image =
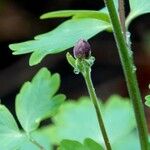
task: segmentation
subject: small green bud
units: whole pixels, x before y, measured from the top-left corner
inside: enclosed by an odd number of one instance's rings
[[[82,59],[86,59],[90,57],[91,55],[91,47],[89,43],[85,40],[84,39],[80,39],[75,45],[73,49],[74,57],[77,58]]]

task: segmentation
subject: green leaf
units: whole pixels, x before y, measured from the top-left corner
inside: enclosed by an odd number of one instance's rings
[[[22,144],[23,136],[20,132],[16,123],[12,115],[6,107],[2,105],[0,105],[0,149],[5,150],[10,150],[17,149],[19,146],[21,142]]]
[[[148,95],[145,97],[146,101],[145,103],[149,108],[150,106],[150,95]],[[149,84],[149,88],[150,90],[150,86]]]
[[[73,19],[78,18],[92,18],[99,19],[104,21],[109,22],[109,18],[108,14],[98,11],[92,10],[59,10],[61,11],[57,11],[49,12],[44,14],[40,17],[41,19],[56,18],[69,17],[73,17]]]
[[[15,120],[12,115],[6,107],[2,105],[0,105],[0,149],[5,150],[28,150],[30,149],[35,150],[39,150],[39,148],[35,143],[31,141],[31,138],[42,146],[46,150],[50,150],[52,149],[50,139],[49,141],[49,136],[40,130],[33,131],[33,130],[37,129],[35,128],[40,122],[40,121],[47,117],[50,117],[47,115],[53,115],[65,98],[65,96],[61,94],[57,95],[55,95],[59,87],[60,81],[59,75],[57,74],[51,75],[49,71],[45,68],[42,68],[33,79],[32,82],[27,82],[19,94],[16,99],[16,108],[17,116],[22,126],[25,130],[26,134],[24,131],[20,131]],[[28,127],[30,128],[24,128],[24,127]],[[50,110],[47,109],[49,108]],[[32,119],[30,120],[27,119]]]
[[[132,131],[132,132],[118,140],[113,144],[113,149],[116,150],[141,150],[140,143],[137,131]]]
[[[31,133],[30,136],[31,138],[32,136],[32,139],[38,143],[43,147],[44,147],[45,150],[52,150],[52,146],[50,140],[47,135],[44,134],[38,130],[36,131]],[[33,143],[26,137],[21,145],[19,150],[39,150],[39,147]]]
[[[130,13],[128,17],[127,16],[126,25],[128,26],[132,20],[141,15],[148,13],[150,13],[150,0],[131,0],[129,1],[130,5]]]
[[[112,143],[119,140],[121,138],[125,136],[133,130],[136,126],[134,114],[132,106],[129,99],[127,98],[123,98],[119,96],[115,95],[113,96],[111,96],[107,101],[104,106],[104,116],[105,122],[108,132],[110,138]]]
[[[107,8],[108,7],[103,7],[105,8],[100,9],[101,14],[102,13],[109,14]],[[115,7],[117,12],[118,12],[118,0],[113,0],[114,2]]]
[[[93,105],[89,99],[87,98],[82,98],[77,102],[72,102],[74,101],[66,102],[66,104],[61,106],[60,109],[59,113],[55,116],[53,118],[54,125],[46,129],[47,134],[49,134],[51,139],[53,143],[57,144],[61,142],[61,140],[66,139],[75,140],[81,142],[86,138],[91,138],[96,141],[99,142],[104,145],[102,136],[99,135],[99,128],[95,112]],[[104,104],[101,104],[101,109],[103,116],[107,132],[111,142],[112,146],[120,139],[127,135],[134,129],[136,125],[135,124],[134,114],[130,102],[126,99],[115,95],[115,96],[110,97],[108,101]]]
[[[103,147],[99,144],[93,140],[89,138],[88,138],[84,140],[84,144],[85,150],[103,150]]]
[[[57,149],[60,150],[83,150],[83,146],[84,147],[80,142],[76,141],[67,140],[63,140],[61,143],[59,148]]]
[[[87,138],[88,139],[85,139],[83,144],[81,144],[81,143],[77,141],[67,140],[63,140],[60,145],[59,150],[103,150],[103,148],[97,143],[91,139]]]
[[[107,7],[105,7],[99,10],[99,12],[106,14],[108,17],[108,21],[106,20],[108,22],[110,22],[109,17],[109,13]],[[118,14],[118,0],[113,0],[114,2],[115,7]],[[108,32],[112,32],[113,30],[112,31],[112,26],[111,26],[108,28],[107,29]]]
[[[150,107],[150,95],[148,95],[145,97],[146,100],[145,104]]]
[[[19,94],[17,95],[16,100],[16,110],[17,116],[24,130],[28,133],[38,128],[40,122],[44,119],[49,117],[52,116],[61,104],[64,101],[65,97],[63,94],[55,95],[59,87],[60,83],[60,78],[58,74],[51,75],[51,74],[46,68],[42,68],[35,76],[31,82],[26,82],[23,86]]]
[[[0,149],[3,150],[35,150],[39,150],[39,148],[29,140],[25,133],[20,131],[19,130],[15,120],[14,119],[12,115],[6,107],[2,105],[0,105]],[[46,134],[43,133],[39,131],[38,131],[31,133],[32,138],[41,144],[46,150],[50,150],[51,149],[50,145],[51,145],[49,140]]]
[[[20,54],[24,54],[33,52],[30,58],[30,65],[34,65],[39,63],[46,55],[51,54],[58,53],[63,51],[74,46],[74,45],[78,40],[82,38],[87,40],[88,39],[92,37],[98,33],[101,32],[111,26],[110,25],[110,24],[97,19],[85,18],[87,19],[75,19],[69,20],[65,22],[60,25],[55,29],[52,31],[35,37],[35,40],[33,40],[25,42],[15,44],[11,44],[9,47],[15,52],[12,53],[16,55]]]

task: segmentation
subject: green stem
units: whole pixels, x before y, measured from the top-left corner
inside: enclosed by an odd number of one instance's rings
[[[127,44],[123,35],[120,24],[115,8],[113,1],[114,0],[104,0],[108,10],[112,24],[113,29],[115,38],[117,45],[119,53],[119,54],[123,68],[123,69],[125,76],[129,94],[133,104],[134,111],[137,124],[140,141],[141,147],[142,150],[149,150],[148,137],[148,131],[143,107],[142,100],[137,82],[136,71],[131,54],[133,54],[132,53],[129,46]]]
[[[100,110],[97,97],[95,91],[91,78],[91,70],[89,66],[87,69],[86,67],[84,74],[83,74],[88,90],[90,97],[94,105],[97,116],[98,121],[101,132],[102,133],[105,144],[107,150],[111,150],[111,146],[108,138],[104,124]]]

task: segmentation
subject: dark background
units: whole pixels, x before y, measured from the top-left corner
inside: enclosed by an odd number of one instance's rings
[[[6,105],[14,112],[14,104],[15,96],[18,92],[21,86],[25,81],[30,80],[37,71],[43,66],[47,66],[52,72],[56,72],[60,73],[62,81],[61,87],[60,91],[66,94],[68,98],[77,98],[83,95],[86,95],[87,93],[84,82],[79,74],[78,76],[73,73],[72,68],[68,64],[65,58],[66,51],[60,54],[52,55],[48,55],[42,62],[42,63],[33,67],[29,67],[28,61],[30,55],[25,55],[13,56],[8,46],[11,43],[19,42],[27,40],[32,39],[34,35],[40,34],[51,30],[66,19],[60,19],[40,20],[39,17],[42,14],[49,11],[53,11],[65,9],[85,9],[98,10],[104,6],[103,1],[97,0],[50,0],[27,0],[0,0],[0,98],[2,99],[2,103]],[[126,88],[125,82],[120,63],[116,47],[112,33],[104,32],[94,37],[89,41],[92,47],[93,52],[91,53],[96,57],[96,61],[93,67],[92,75],[94,84],[96,88],[98,96],[104,100],[108,98],[111,94],[119,94],[123,96],[128,96]],[[150,93],[148,86],[150,82],[150,13],[139,17],[132,22],[128,30],[132,33],[131,37],[132,43],[132,47],[134,54],[135,61],[137,68],[137,72],[139,83],[143,98],[143,102],[145,101],[144,98],[146,94]],[[126,5],[126,15],[129,11],[129,7],[127,2]],[[150,115],[147,108],[146,109],[147,119]]]

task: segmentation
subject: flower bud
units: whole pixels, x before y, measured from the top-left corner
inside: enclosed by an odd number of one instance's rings
[[[80,39],[75,45],[73,49],[74,56],[75,58],[84,59],[89,58],[89,57],[91,54],[91,47],[89,43],[85,40],[84,39]]]

